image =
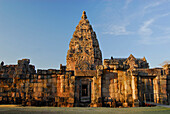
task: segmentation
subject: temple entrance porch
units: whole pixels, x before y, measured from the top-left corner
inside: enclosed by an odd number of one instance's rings
[[[139,80],[138,81],[138,85],[139,99],[141,102],[154,102],[154,96],[155,98],[154,94],[155,96],[154,89],[154,85],[153,81],[155,77],[153,76],[146,76],[148,77],[144,76],[140,76]]]
[[[88,76],[84,77],[82,76],[78,76],[76,77],[75,90],[75,102],[76,106],[85,107],[89,106],[91,102],[91,88],[92,90],[91,86],[92,76]]]

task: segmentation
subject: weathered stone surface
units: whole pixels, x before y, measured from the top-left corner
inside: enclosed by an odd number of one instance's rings
[[[135,58],[132,54],[126,58],[117,58],[111,57],[111,59],[105,59],[102,66],[102,56],[96,36],[95,32],[93,30],[91,25],[90,25],[85,12],[83,14],[70,42],[69,49],[67,53],[67,66],[60,65],[60,70],[53,69],[49,69],[45,70],[38,69],[36,72],[34,66],[30,64],[30,60],[26,59],[18,60],[18,64],[14,65],[4,65],[4,62],[1,62],[0,69],[0,104],[6,103],[10,103],[12,104],[16,103],[24,105],[32,105],[39,106],[44,105],[49,106],[68,107],[79,106],[102,107],[100,106],[111,107],[127,107],[132,106],[134,107],[144,105],[144,102],[152,102],[164,104],[170,104],[170,64],[163,65],[163,68],[157,68],[149,69],[149,65],[145,57],[143,58]]]
[[[96,69],[96,65],[101,65],[102,63],[102,58],[101,49],[100,51],[98,40],[96,39],[96,35],[91,26],[88,19],[87,18],[86,13],[84,10],[80,21],[76,28],[75,32],[73,33],[73,37],[70,42],[69,47],[69,49],[67,53],[67,66],[66,64],[67,70],[94,70]]]

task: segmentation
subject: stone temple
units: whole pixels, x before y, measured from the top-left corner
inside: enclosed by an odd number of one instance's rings
[[[60,69],[50,69],[44,70],[38,69],[36,72],[34,65],[30,65],[30,60],[26,59],[18,60],[18,64],[14,65],[4,65],[4,62],[1,63],[0,68],[0,104],[19,104],[31,106],[47,106],[70,107],[82,107],[80,106],[88,107],[133,107],[144,106],[146,102],[151,102],[163,104],[170,104],[170,64],[166,64],[161,68],[154,68],[150,69],[147,61],[145,57],[141,58],[135,58],[132,54],[126,58],[118,58],[102,59],[102,53],[95,33],[86,15],[84,10],[80,21],[76,28],[69,45],[69,49],[67,52],[66,62],[67,60],[66,66],[60,65]]]

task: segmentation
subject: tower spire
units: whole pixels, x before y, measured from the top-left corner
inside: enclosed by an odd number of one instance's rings
[[[81,19],[76,27],[74,34],[73,32],[73,37],[70,42],[69,47],[69,51],[68,49],[66,60],[67,58],[67,64],[66,66],[67,70],[95,70],[97,65],[102,65],[102,55],[101,50],[100,50],[98,41],[96,37],[96,35],[92,28],[92,27],[89,22],[87,18],[86,13],[84,10]]]
[[[86,13],[84,10],[81,18],[84,20],[88,19],[87,18]]]

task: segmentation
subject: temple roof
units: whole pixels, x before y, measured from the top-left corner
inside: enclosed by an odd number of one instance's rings
[[[102,63],[102,55],[96,35],[96,34],[93,30],[92,26],[90,24],[88,19],[87,18],[86,13],[87,12],[83,11],[81,18],[78,25],[77,25],[72,38],[69,45],[69,51],[68,49],[66,60],[67,58],[67,70],[94,70],[96,69],[96,65],[101,65]]]

